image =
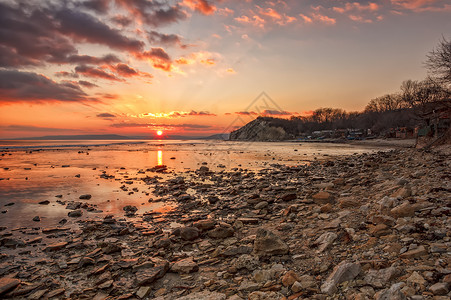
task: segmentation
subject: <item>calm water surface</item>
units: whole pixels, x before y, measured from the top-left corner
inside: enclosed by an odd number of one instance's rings
[[[377,151],[382,149],[366,146],[334,144],[279,142],[258,142],[202,141],[194,141],[5,141],[0,141],[0,218],[0,226],[28,226],[35,223],[30,220],[37,215],[41,217],[40,225],[54,225],[61,219],[68,216],[65,206],[56,202],[56,195],[62,195],[61,201],[80,201],[95,204],[103,213],[86,213],[84,217],[103,218],[105,214],[123,215],[122,208],[126,205],[136,205],[140,213],[152,211],[164,213],[174,207],[175,203],[153,196],[151,188],[139,179],[146,176],[161,176],[160,181],[182,175],[189,176],[189,172],[195,170],[204,165],[215,171],[239,168],[257,170],[275,163],[290,165],[305,164],[317,159]],[[165,165],[169,168],[167,174],[157,174],[146,170],[158,165]],[[78,200],[81,194],[92,194],[91,200]],[[115,176],[112,180],[99,178],[102,173]],[[41,205],[37,203],[44,200],[50,200],[50,205]],[[120,189],[125,185],[127,190]]]

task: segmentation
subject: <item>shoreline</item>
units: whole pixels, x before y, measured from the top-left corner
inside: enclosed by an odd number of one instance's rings
[[[29,228],[2,228],[0,232],[0,294],[7,299],[29,298],[74,299],[152,299],[165,300],[216,299],[221,300],[260,299],[333,299],[348,297],[355,299],[384,299],[420,295],[427,299],[444,299],[449,296],[451,237],[449,229],[451,178],[449,157],[438,153],[424,153],[414,149],[397,149],[388,151],[336,157],[306,165],[289,167],[280,165],[258,171],[238,170],[211,171],[206,166],[197,169],[191,178],[173,176],[165,180],[136,179],[155,188],[154,197],[174,198],[179,205],[175,210],[161,214],[137,214],[133,207],[126,207],[123,217],[109,217],[79,221],[80,229],[72,229],[58,223],[52,228],[40,228],[39,223]],[[90,205],[72,210],[83,212]]]

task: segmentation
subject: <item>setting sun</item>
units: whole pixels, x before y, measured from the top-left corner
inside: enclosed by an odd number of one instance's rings
[[[162,136],[163,132],[160,130],[159,130],[155,133],[159,136]]]

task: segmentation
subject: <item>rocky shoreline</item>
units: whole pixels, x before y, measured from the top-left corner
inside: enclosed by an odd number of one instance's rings
[[[78,229],[57,224],[52,228],[31,227],[21,228],[0,228],[0,297],[7,299],[127,299],[189,300],[200,299],[222,300],[305,299],[450,299],[451,275],[451,162],[448,155],[411,149],[348,156],[295,167],[279,165],[257,171],[235,169],[213,172],[203,165],[188,178],[178,174],[164,181],[158,174],[163,169],[156,169],[154,176],[143,175],[139,180],[152,187],[154,196],[176,200],[177,208],[165,214],[137,214],[134,206],[124,207],[124,216],[107,216],[102,220],[80,219]],[[86,210],[92,209],[85,194],[85,204],[70,207],[71,218],[78,218]]]

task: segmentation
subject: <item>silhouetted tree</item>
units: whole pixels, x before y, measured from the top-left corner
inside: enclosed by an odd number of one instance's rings
[[[436,48],[431,51],[427,56],[427,59],[425,63],[426,66],[431,75],[440,82],[444,84],[450,89],[451,83],[451,40],[447,41],[443,36]]]

